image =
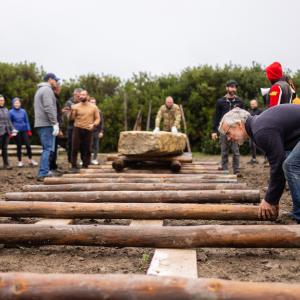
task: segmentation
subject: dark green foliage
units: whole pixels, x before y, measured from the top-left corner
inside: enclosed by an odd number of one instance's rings
[[[165,97],[169,95],[173,96],[176,103],[183,105],[188,125],[188,132],[193,150],[209,153],[219,153],[218,143],[213,143],[210,139],[214,109],[216,100],[225,94],[225,84],[228,79],[235,79],[239,84],[238,93],[248,107],[250,99],[257,98],[262,106],[262,99],[260,95],[260,88],[269,86],[261,65],[253,63],[251,67],[244,67],[233,65],[225,65],[224,67],[204,65],[183,70],[180,74],[172,74],[155,76],[145,73],[134,74],[130,79],[122,82],[118,77],[94,74],[83,75],[75,79],[64,82],[60,98],[61,105],[72,95],[74,88],[81,87],[88,90],[89,94],[98,100],[98,104],[105,116],[105,136],[101,144],[101,151],[115,151],[120,131],[124,130],[124,113],[123,108],[124,98],[127,94],[128,102],[128,124],[129,130],[133,128],[138,111],[141,110],[143,118],[142,123],[144,130],[146,125],[149,101],[152,100],[151,128],[153,128],[156,112],[164,102]],[[14,64],[0,63],[0,93],[6,97],[9,107],[11,98],[18,96],[22,98],[24,107],[28,112],[32,123],[33,119],[33,99],[37,84],[42,80],[43,70],[32,63],[26,63]],[[300,86],[300,70],[292,76],[296,86]],[[247,151],[247,146],[242,149]]]

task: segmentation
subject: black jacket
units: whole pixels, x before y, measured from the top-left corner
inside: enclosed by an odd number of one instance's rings
[[[275,106],[265,111],[261,114],[257,116],[249,117],[246,122],[245,126],[247,132],[250,137],[261,150],[264,151],[270,164],[270,180],[268,189],[265,198],[266,201],[272,204],[278,204],[283,192],[285,185],[285,179],[282,167],[282,165],[286,157],[286,151],[291,151],[297,144],[300,140],[300,106],[293,104],[282,104],[284,105]]]
[[[227,96],[225,96],[217,100],[216,104],[215,113],[213,124],[213,132],[217,133],[218,131],[218,127],[221,120],[224,115],[231,110],[236,107],[244,108],[244,104],[243,104],[242,100],[237,97],[236,97],[232,99],[227,98]]]
[[[249,112],[251,116],[260,115],[263,111],[260,109],[259,108],[253,109],[250,108],[248,111]]]

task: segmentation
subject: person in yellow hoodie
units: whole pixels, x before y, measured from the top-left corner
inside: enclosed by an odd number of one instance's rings
[[[163,131],[170,131],[173,133],[177,133],[180,128],[181,116],[180,108],[176,103],[175,105],[173,98],[170,96],[168,96],[165,101],[165,104],[161,106],[157,114],[155,122],[155,127],[154,132],[157,133],[160,131],[160,125],[162,118],[163,120]]]

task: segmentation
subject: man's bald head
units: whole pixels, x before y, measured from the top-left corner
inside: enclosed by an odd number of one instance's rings
[[[173,98],[170,96],[168,96],[165,101],[165,105],[169,108],[171,108],[173,106],[174,102]]]

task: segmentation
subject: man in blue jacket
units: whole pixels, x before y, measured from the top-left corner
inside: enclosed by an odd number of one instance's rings
[[[293,203],[292,217],[300,224],[300,122],[300,106],[293,104],[285,104],[273,107],[256,116],[250,116],[249,112],[242,109],[236,108],[224,115],[220,123],[219,132],[227,136],[228,140],[241,144],[250,137],[258,147],[265,152],[270,165],[270,179],[267,192],[259,207],[259,216],[264,219],[272,219],[277,217],[278,213],[280,199],[283,193],[286,181],[288,182]]]
[[[39,165],[32,159],[32,154],[29,137],[32,135],[27,113],[21,106],[21,99],[16,97],[12,101],[12,108],[9,112],[9,116],[12,123],[14,127],[18,132],[14,138],[17,148],[18,167],[23,167],[22,156],[22,144],[24,143],[26,147],[28,162],[30,166],[35,166]]]

